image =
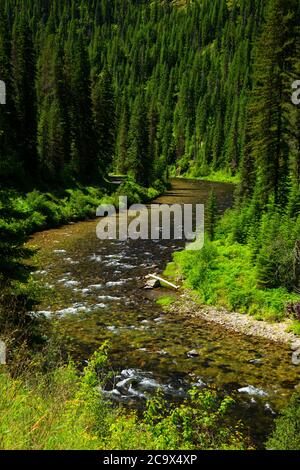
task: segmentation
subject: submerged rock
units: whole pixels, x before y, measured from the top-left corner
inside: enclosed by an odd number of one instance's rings
[[[133,377],[129,377],[127,378],[126,378],[117,383],[116,386],[117,389],[121,388],[121,389],[127,386],[128,384],[129,386],[134,379]]]
[[[119,281],[111,281],[106,283],[107,288],[108,287],[112,287],[121,286],[126,283],[126,280],[121,280]]]
[[[199,352],[195,349],[192,350],[187,353],[187,357],[190,358],[200,357],[198,356],[200,355]]]
[[[192,384],[193,388],[194,387],[204,388],[208,386],[207,385],[200,377],[197,382]]]
[[[95,285],[90,285],[88,288],[88,290],[92,290],[91,289],[95,290],[99,290],[103,288],[103,285],[101,284],[93,284]]]
[[[248,362],[251,364],[257,365],[262,364],[263,360],[262,362],[262,359],[258,358],[257,359],[253,359]]]
[[[140,387],[144,390],[149,390],[158,389],[162,388],[161,384],[159,384],[156,380],[148,378],[144,378],[139,384],[139,388]]]

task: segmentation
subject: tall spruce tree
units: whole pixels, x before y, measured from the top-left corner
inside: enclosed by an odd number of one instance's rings
[[[23,165],[26,175],[33,179],[38,176],[37,143],[37,106],[35,85],[36,73],[36,57],[32,32],[30,28],[24,10],[20,15],[16,16],[13,27],[12,34],[12,50],[11,54],[12,74],[12,88],[15,112],[16,143]]]
[[[125,174],[128,170],[127,159],[127,143],[129,127],[129,110],[127,96],[126,92],[124,92],[122,101],[121,114],[118,127],[119,129],[117,140],[116,149],[116,168],[121,174]]]
[[[143,94],[141,93],[137,95],[134,103],[131,117],[128,138],[128,158],[127,160],[129,173],[141,184],[147,186],[149,182],[149,177],[147,169],[149,150],[149,145],[147,115]]]
[[[111,73],[106,69],[104,69],[97,79],[94,85],[92,94],[93,112],[94,125],[96,138],[98,149],[98,163],[102,173],[111,169],[114,157],[115,149],[116,123],[116,116],[114,92]]]
[[[290,98],[286,93],[285,75],[290,66],[291,49],[293,45],[294,17],[292,6],[294,1],[278,0],[273,0],[269,6],[267,21],[255,50],[254,75],[254,88],[249,107],[249,118],[248,125],[250,154],[254,162],[256,177],[254,193],[260,207],[264,208],[272,199],[276,203],[284,204],[286,200],[286,193],[284,189],[286,185],[288,173],[288,147],[285,137],[287,130],[284,109],[284,103]]]

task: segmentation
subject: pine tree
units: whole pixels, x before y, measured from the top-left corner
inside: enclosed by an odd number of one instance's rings
[[[93,88],[92,96],[93,108],[93,115],[95,131],[98,148],[99,167],[103,174],[112,167],[115,149],[116,121],[114,92],[112,82],[112,77],[110,72],[105,68],[98,78]]]
[[[6,105],[0,105],[0,184],[16,181],[18,170],[17,166],[16,155],[13,144],[15,141],[12,118],[13,108],[13,104],[11,98],[11,83],[10,52],[10,38],[8,26],[5,15],[3,5],[0,3],[0,79],[4,82],[6,89]]]
[[[289,182],[290,186],[289,205],[289,214],[294,217],[300,214],[300,105],[296,105],[289,101],[285,109],[288,126],[287,134],[289,146]],[[292,68],[291,73],[286,77],[287,83],[291,84],[295,81],[299,79],[300,75],[300,27],[295,27],[295,36],[294,51],[292,59]],[[294,13],[297,17],[299,15],[300,5],[297,10],[299,11]]]
[[[36,72],[36,60],[32,32],[23,14],[16,17],[13,28],[12,35],[12,54],[11,58],[12,68],[12,87],[16,121],[16,135],[18,151],[21,156],[24,169],[27,175],[34,179],[38,173],[37,148],[37,119],[35,82]]]
[[[270,199],[274,198],[275,202],[283,204],[286,200],[283,190],[287,177],[287,145],[284,136],[286,131],[283,108],[284,97],[284,74],[289,66],[288,62],[291,46],[291,31],[293,31],[293,16],[290,11],[291,3],[284,0],[273,0],[270,5],[267,22],[256,48],[255,57],[254,77],[255,85],[250,105],[248,126],[251,143],[251,155],[255,163],[256,174],[255,197],[263,209]]]
[[[117,169],[121,174],[125,174],[128,170],[127,161],[127,144],[129,125],[129,112],[126,91],[123,96],[121,114],[119,125],[119,132],[117,142],[117,151],[116,149],[117,156],[117,160],[116,165]]]
[[[56,41],[54,36],[49,36],[43,49],[39,63],[38,93],[39,97],[38,142],[38,150],[42,179],[58,183],[67,176],[64,171],[65,166],[68,162],[70,158],[70,148],[68,128],[68,112],[66,104],[66,95],[63,72],[63,52],[60,46],[60,39]]]
[[[146,186],[148,185],[149,179],[147,169],[149,150],[149,144],[147,128],[148,128],[147,115],[143,96],[141,92],[137,97],[134,104],[131,116],[128,138],[128,171],[135,179],[139,183]]]
[[[87,48],[83,36],[82,32],[77,33],[74,28],[76,24],[71,24],[70,28],[68,41],[66,45],[65,75],[67,82],[67,99],[70,127],[71,155],[70,169],[74,177],[81,182],[86,183],[99,180],[97,149],[95,146],[95,135],[93,123],[91,92],[90,66]]]

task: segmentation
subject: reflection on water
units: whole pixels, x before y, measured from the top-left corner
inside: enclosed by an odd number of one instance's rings
[[[183,396],[191,385],[202,387],[213,385],[236,394],[248,404],[243,409],[244,418],[247,413],[257,420],[259,411],[253,406],[258,403],[265,414],[271,416],[272,410],[284,404],[299,380],[299,370],[291,364],[289,350],[264,341],[235,334],[200,320],[195,321],[186,316],[165,314],[155,301],[158,292],[144,291],[144,276],[150,273],[161,272],[176,250],[182,249],[183,242],[173,241],[102,241],[96,238],[96,221],[79,223],[37,234],[33,238],[33,243],[41,248],[37,258],[40,269],[36,276],[55,291],[40,308],[46,315],[60,319],[61,328],[72,337],[77,358],[84,360],[107,339],[111,344],[111,360],[116,373],[114,381],[106,392],[121,401],[142,400],[158,389],[175,398]],[[173,180],[171,190],[157,200],[158,203],[206,203],[212,188],[217,195],[219,211],[222,212],[232,204],[233,185],[185,180]],[[165,294],[164,289],[159,289],[159,295]]]

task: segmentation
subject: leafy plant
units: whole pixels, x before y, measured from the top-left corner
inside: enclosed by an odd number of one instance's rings
[[[275,428],[272,434],[268,440],[266,444],[266,449],[277,450],[299,450],[300,446],[300,399],[299,394],[295,394],[292,398],[288,406],[282,411],[280,415],[275,421]]]

